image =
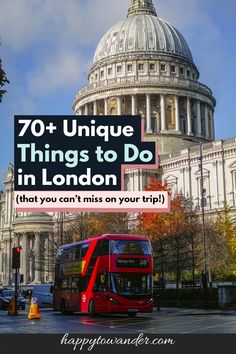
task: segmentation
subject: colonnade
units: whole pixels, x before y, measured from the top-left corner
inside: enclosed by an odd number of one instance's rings
[[[188,96],[173,95],[168,97],[173,97],[174,101],[175,120],[174,125],[175,129],[173,130],[168,128],[167,119],[167,99],[168,95],[164,94],[160,94],[159,97],[160,106],[159,117],[160,122],[159,125],[160,129],[157,133],[176,133],[180,134],[182,133],[191,136],[195,135],[204,137],[210,139],[214,139],[214,126],[213,109],[210,105],[203,101],[193,99]],[[93,104],[93,115],[98,115],[98,102],[103,101],[104,103],[104,108],[101,114],[108,115],[109,113],[108,109],[109,105],[109,97],[105,97],[88,103],[78,108],[76,112],[77,115],[89,115],[89,105]],[[146,106],[144,114],[146,121],[146,134],[156,133],[152,131],[152,120],[153,116],[152,109],[152,93],[146,93]],[[138,101],[140,94],[131,94],[131,115],[141,114],[138,111]],[[180,111],[180,105],[179,98],[185,98],[186,102],[186,111],[185,115],[186,125],[186,131],[183,131],[183,127],[181,121],[182,117]],[[117,95],[115,97],[117,101],[117,115],[128,114],[122,111],[122,98],[129,95]],[[196,128],[193,128],[193,119],[192,104],[196,104],[196,115],[194,124]]]
[[[51,262],[54,257],[54,238],[53,233],[45,232],[37,232],[37,231],[33,234],[29,234],[24,232],[20,234],[17,234],[18,242],[22,247],[21,264],[21,272],[24,276],[24,283],[32,282],[39,283],[53,280],[53,276],[51,266]]]

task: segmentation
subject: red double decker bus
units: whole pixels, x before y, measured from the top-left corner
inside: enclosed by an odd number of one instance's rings
[[[153,312],[152,284],[152,254],[151,245],[149,239],[144,236],[122,235],[104,235],[79,242],[65,245],[60,247],[57,253],[56,262],[54,293],[54,309],[63,313],[74,312],[88,312],[92,315],[104,313],[125,313],[130,316],[134,316],[139,312]]]

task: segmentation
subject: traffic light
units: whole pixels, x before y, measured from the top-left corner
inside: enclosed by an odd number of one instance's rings
[[[14,247],[12,250],[12,269],[19,269],[20,267],[20,254],[22,249],[21,246],[17,246],[19,247]]]

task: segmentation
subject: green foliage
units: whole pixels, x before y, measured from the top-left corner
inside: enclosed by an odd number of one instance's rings
[[[221,271],[217,271],[217,278],[221,280],[232,279],[236,279],[236,228],[233,220],[231,216],[231,208],[225,203],[223,210],[218,212],[216,224],[217,231],[221,238],[222,242],[219,246],[226,249],[226,254],[224,260],[226,267],[222,267]]]
[[[0,58],[0,103],[2,100],[3,95],[7,92],[6,91],[4,88],[5,85],[9,83],[9,81],[6,76],[6,74],[2,67],[2,61]]]

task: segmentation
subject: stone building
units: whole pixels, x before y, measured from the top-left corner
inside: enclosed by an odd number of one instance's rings
[[[219,141],[215,141],[214,124],[214,112],[216,101],[210,88],[199,81],[200,74],[195,64],[189,47],[182,34],[169,23],[159,18],[151,0],[132,0],[127,17],[111,28],[103,37],[97,47],[92,66],[88,75],[88,85],[78,91],[72,108],[77,116],[84,115],[121,115],[126,114],[141,115],[145,123],[145,140],[158,142],[160,168],[158,172],[170,185],[174,193],[182,193],[187,197],[191,197],[197,207],[201,205],[201,172],[199,167],[200,145],[202,146],[203,179],[204,189],[204,203],[207,214],[211,215],[228,203],[232,209],[232,214],[236,218],[236,138]],[[59,214],[27,213],[16,214],[13,202],[13,166],[10,164],[5,184],[5,192],[0,194],[0,284],[7,284],[11,276],[11,248],[20,243],[22,247],[22,271],[25,283],[48,281],[54,279],[49,266],[44,268],[38,266],[41,257],[39,253],[40,245],[44,244],[46,263],[49,258],[47,252],[58,233],[60,218]],[[142,190],[150,181],[150,171],[128,170],[126,174],[126,190]]]

